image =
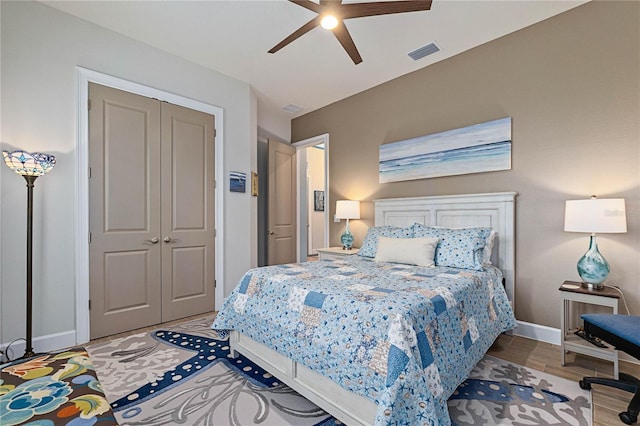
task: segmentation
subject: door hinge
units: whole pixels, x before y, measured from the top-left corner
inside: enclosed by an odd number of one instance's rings
[[[88,106],[87,104],[88,110],[91,110],[91,99],[88,99]]]
[[[91,178],[92,176],[92,170],[90,166],[88,169],[88,178]]]
[[[88,242],[91,243],[92,241],[92,234],[93,233],[89,232],[88,237]]]
[[[88,309],[91,310],[91,301],[89,298],[88,303]]]
[[[214,141],[217,136],[217,129],[214,129],[213,131]]]
[[[214,280],[214,288],[217,288],[217,280]]]

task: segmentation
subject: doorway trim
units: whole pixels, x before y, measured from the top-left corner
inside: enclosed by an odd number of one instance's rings
[[[306,235],[308,220],[302,221],[302,202],[307,203],[306,184],[306,167],[302,167],[301,161],[302,161],[301,155],[296,155],[297,181],[297,197],[298,201],[297,206],[297,261],[300,262],[306,261],[307,249],[302,242],[302,232]],[[324,233],[324,247],[328,247],[329,241],[329,208],[330,204],[329,189],[329,134],[325,133],[317,136],[292,143],[291,145],[296,148],[296,154],[302,149],[323,143],[325,147],[324,152],[325,186]]]
[[[188,108],[214,115],[216,132],[214,147],[215,154],[215,179],[216,183],[214,191],[215,197],[215,280],[219,283],[223,283],[224,271],[223,228],[224,198],[223,186],[224,178],[223,149],[224,145],[223,116],[223,109],[219,107],[91,70],[77,66],[77,125],[75,187],[76,193],[75,201],[76,221],[76,251],[75,255],[76,267],[75,325],[76,329],[76,344],[87,343],[90,339],[89,288],[89,172],[88,148],[89,140],[88,118],[89,84],[91,82],[143,96],[157,99]],[[219,310],[223,300],[223,285],[217,285],[215,289],[215,309]]]

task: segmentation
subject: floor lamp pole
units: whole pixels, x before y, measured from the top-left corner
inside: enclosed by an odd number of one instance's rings
[[[28,358],[36,355],[33,349],[32,342],[32,319],[33,309],[32,305],[33,289],[33,252],[32,248],[33,232],[33,193],[34,183],[37,177],[46,174],[52,170],[56,163],[55,156],[49,154],[36,152],[31,153],[26,151],[18,150],[11,152],[3,150],[2,154],[5,164],[15,172],[25,178],[27,185],[27,232],[26,259],[27,257],[26,276],[27,285],[26,294],[26,335],[25,354],[20,358]]]
[[[38,176],[24,175],[27,185],[27,248],[26,258],[27,262],[26,271],[27,288],[26,289],[27,304],[26,315],[26,346],[23,358],[27,358],[35,355],[32,345],[32,303],[33,281],[33,260],[32,255],[33,249],[32,245],[33,235],[33,193],[34,183]]]

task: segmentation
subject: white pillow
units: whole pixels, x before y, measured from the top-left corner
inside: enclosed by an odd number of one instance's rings
[[[435,251],[439,240],[438,238],[392,238],[380,236],[378,238],[375,261],[390,262],[415,265],[429,267],[434,266]]]
[[[490,234],[486,239],[486,244],[483,250],[483,263],[488,264],[492,264],[491,259],[494,244],[494,240],[496,235],[496,231],[492,230]]]

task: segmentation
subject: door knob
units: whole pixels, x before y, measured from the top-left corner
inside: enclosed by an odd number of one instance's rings
[[[166,236],[168,237],[164,237],[163,240],[166,243],[170,243],[172,241],[170,237]]]
[[[270,231],[269,230],[269,235],[274,235],[275,233],[276,232]]]
[[[157,237],[153,237],[155,238],[144,240],[147,242],[152,243],[150,244],[155,244],[159,242],[159,239]]]

